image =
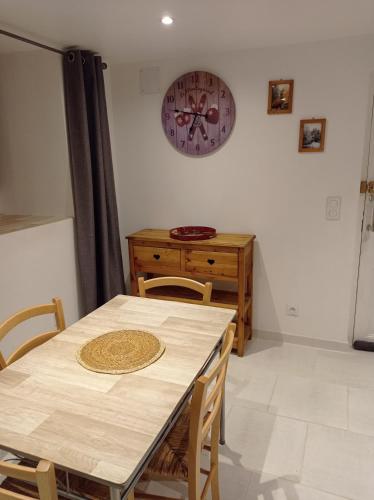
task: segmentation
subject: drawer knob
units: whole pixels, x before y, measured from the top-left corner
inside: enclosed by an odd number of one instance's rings
[[[213,265],[215,262],[215,260],[213,259],[207,259],[207,262],[211,265]]]
[[[160,259],[160,255],[158,254],[154,254],[153,256],[155,260],[159,260]]]

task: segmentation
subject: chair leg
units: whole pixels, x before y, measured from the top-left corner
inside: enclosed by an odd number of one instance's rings
[[[211,435],[211,449],[210,458],[211,480],[211,488],[212,500],[220,500],[219,485],[219,449],[220,427],[220,414],[218,414],[212,426]]]
[[[219,482],[218,465],[214,468],[214,473],[212,474],[211,485],[211,496],[212,500],[220,500]]]
[[[188,500],[200,500],[199,484],[196,479],[198,479],[196,477],[194,478],[189,478],[188,483]]]

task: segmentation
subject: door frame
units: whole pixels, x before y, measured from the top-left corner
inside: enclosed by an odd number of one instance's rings
[[[351,334],[349,337],[349,341],[352,346],[355,340],[356,318],[357,320],[358,299],[359,285],[363,244],[364,226],[366,204],[368,193],[360,193],[358,214],[359,220],[358,228],[359,228],[357,251],[357,263],[354,282],[355,286],[354,301],[352,314],[353,316]],[[366,130],[365,137],[363,158],[361,174],[361,182],[369,180],[369,172],[372,149],[374,146],[374,73],[372,73],[370,80],[368,103],[369,110],[367,116]],[[360,189],[359,185],[356,189]]]

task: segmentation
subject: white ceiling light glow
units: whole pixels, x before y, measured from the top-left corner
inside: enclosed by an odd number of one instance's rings
[[[173,24],[174,21],[173,18],[167,15],[163,16],[161,20],[162,24],[166,25],[170,25]]]

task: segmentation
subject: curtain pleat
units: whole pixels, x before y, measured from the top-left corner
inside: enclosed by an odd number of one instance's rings
[[[82,306],[86,315],[118,294],[125,292],[114,178],[102,62],[101,57],[88,51],[72,50],[64,54],[64,77],[66,110],[76,228],[78,263],[82,295]]]

